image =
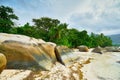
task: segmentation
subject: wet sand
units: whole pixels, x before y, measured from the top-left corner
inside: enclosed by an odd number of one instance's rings
[[[120,80],[120,64],[116,62],[120,60],[120,53],[111,52],[107,52],[107,53],[101,55],[97,54],[93,54],[92,57],[94,59],[92,59],[90,64],[85,65],[82,69],[84,76],[87,80]]]

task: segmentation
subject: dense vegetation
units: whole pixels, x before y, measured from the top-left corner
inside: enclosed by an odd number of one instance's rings
[[[97,34],[91,33],[89,36],[86,30],[80,31],[76,30],[78,29],[71,28],[73,29],[68,29],[68,24],[64,23],[61,23],[58,19],[54,19],[47,17],[42,17],[38,19],[33,19],[33,21],[34,25],[29,25],[31,24],[27,23],[23,26],[14,26],[13,18],[14,19],[18,19],[18,17],[13,13],[13,9],[9,7],[1,6],[0,7],[0,32],[10,33],[15,34],[19,34],[26,35],[32,37],[38,38],[42,38],[43,40],[53,42],[59,45],[65,45],[69,47],[76,47],[80,45],[85,45],[89,47],[93,47],[100,46],[104,47],[105,46],[111,46],[112,44],[112,42],[110,38],[101,33],[102,34]]]
[[[8,32],[12,27],[13,25],[14,27],[14,22],[12,20],[16,19],[17,21],[18,17],[13,13],[13,9],[9,7],[1,6],[0,7],[0,32]]]

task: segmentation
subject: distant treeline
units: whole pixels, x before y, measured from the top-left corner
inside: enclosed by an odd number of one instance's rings
[[[102,34],[97,34],[91,33],[89,36],[86,30],[80,31],[76,29],[72,28],[73,29],[68,29],[68,24],[64,23],[61,23],[58,19],[54,19],[47,17],[42,17],[38,19],[34,19],[32,20],[34,24],[35,25],[29,25],[31,24],[27,23],[23,26],[15,26],[13,21],[14,19],[18,20],[18,18],[14,13],[13,9],[9,7],[1,6],[0,7],[0,32],[7,33],[16,34],[20,34],[25,35],[36,38],[40,38],[46,41],[53,42],[59,45],[65,45],[69,47],[76,47],[80,45],[85,45],[89,47],[95,47],[100,46],[104,47],[107,46],[111,46],[112,44],[112,40],[108,37],[101,33]]]

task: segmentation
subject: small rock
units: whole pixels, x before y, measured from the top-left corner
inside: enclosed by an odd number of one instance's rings
[[[93,52],[101,54],[103,53],[102,50],[102,48],[98,46],[99,47],[97,47],[91,51]]]
[[[116,61],[116,62],[120,64],[120,61]]]
[[[76,48],[80,50],[78,51],[84,52],[88,52],[89,51],[88,47],[83,45],[84,46],[79,46]]]

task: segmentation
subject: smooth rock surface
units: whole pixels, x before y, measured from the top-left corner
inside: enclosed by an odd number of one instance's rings
[[[0,33],[0,43],[5,42],[18,42],[22,44],[36,45],[38,45],[40,43],[44,43],[46,42],[41,39],[37,39],[23,35],[20,35],[16,34],[18,35],[14,34]]]
[[[5,55],[4,56],[1,52],[0,55],[0,74],[6,66],[7,62]]]
[[[84,52],[88,52],[89,50],[87,46],[79,46],[76,48],[80,50],[78,51]]]
[[[11,34],[0,33],[0,52],[5,55],[8,62],[7,61],[7,65],[6,68],[11,69],[24,69],[41,70],[50,70],[52,66],[56,61],[56,57],[54,51],[55,46],[56,46],[55,44],[50,42],[46,42],[40,39],[31,38],[27,36]]]
[[[103,48],[102,48],[98,46],[99,47],[97,47],[92,50],[92,52],[96,53],[103,54]]]
[[[1,52],[6,56],[8,63],[7,61],[7,66],[5,67],[12,69],[34,69],[49,70],[52,66],[56,59],[54,53],[52,53],[53,49],[53,48],[45,44],[44,46],[43,43],[40,47],[36,46],[29,45],[25,45],[18,43],[4,43],[0,45]],[[49,53],[48,51],[49,49]]]
[[[55,49],[55,53],[58,61],[64,65],[67,65],[65,66],[72,64],[70,63],[74,63],[74,60],[75,62],[78,58],[79,57],[74,54],[73,55],[73,51],[67,47],[65,46],[56,46]]]

